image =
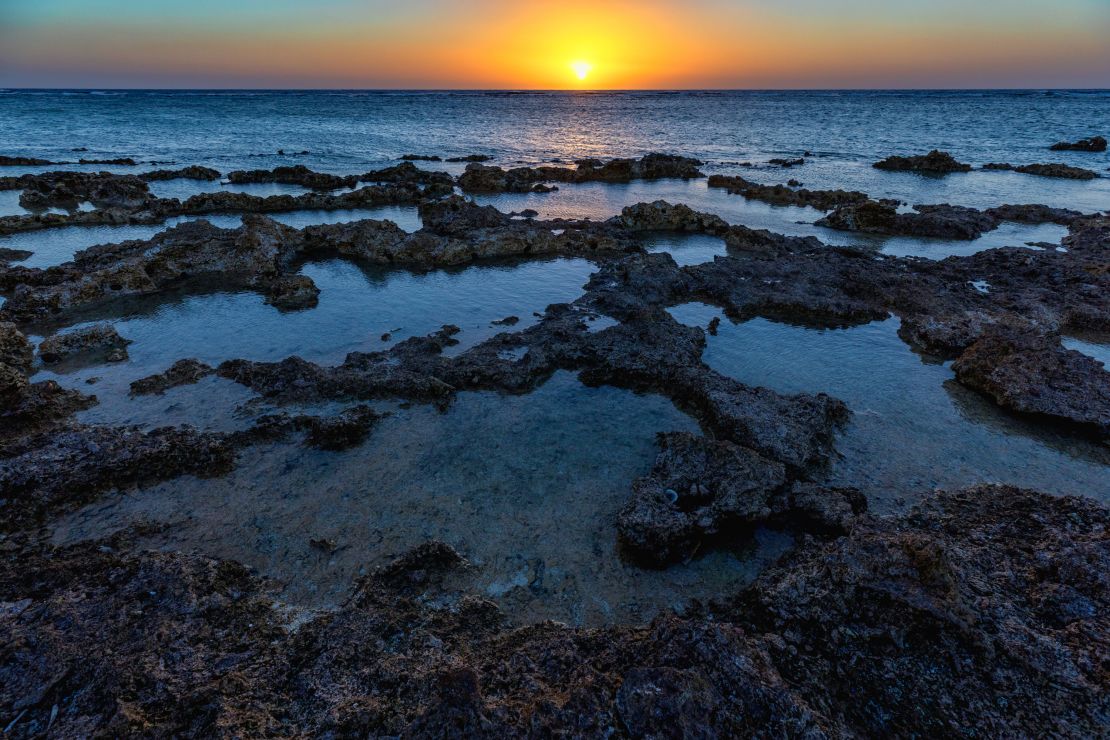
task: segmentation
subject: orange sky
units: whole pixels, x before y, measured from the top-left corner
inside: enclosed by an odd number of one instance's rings
[[[838,4],[804,0],[771,2],[570,0],[559,2],[409,0],[405,5],[343,0],[293,4],[290,0],[130,4],[115,0],[68,3],[64,0],[3,0],[15,4],[0,11],[0,84],[12,85],[513,88],[859,87],[1106,86],[1110,79],[1110,12],[1104,0],[1062,0],[1043,4],[1028,0],[934,0],[925,11],[921,2],[854,0]],[[570,67],[576,60],[590,63],[590,74],[580,82]]]

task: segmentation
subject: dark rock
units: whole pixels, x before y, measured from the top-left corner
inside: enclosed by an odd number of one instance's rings
[[[769,160],[768,164],[779,166],[784,168],[788,168],[796,166],[800,166],[805,164],[805,158],[774,158]]]
[[[13,249],[0,247],[0,265],[6,263],[23,261],[33,256],[33,251]]]
[[[863,192],[838,190],[826,191],[814,191],[803,189],[795,189],[781,185],[763,185],[755,183],[738,176],[711,175],[708,180],[708,187],[726,188],[729,193],[741,195],[746,198],[778,205],[807,206],[826,211],[845,205],[862,203],[868,201],[868,196]],[[792,179],[790,185],[796,187],[801,185]]]
[[[153,375],[134,381],[130,385],[131,394],[138,395],[162,394],[169,389],[183,385],[194,384],[213,373],[215,369],[195,359],[184,359],[176,362],[163,373]]]
[[[703,540],[731,527],[754,524],[769,518],[771,499],[786,480],[784,468],[749,449],[729,442],[715,442],[685,432],[660,435],[661,451],[650,476],[635,481],[630,500],[618,514],[617,528],[622,544],[640,560],[653,565],[662,565],[689,557]]]
[[[434,155],[404,154],[399,158],[405,161],[425,161],[436,162],[443,161],[441,157]]]
[[[81,202],[90,202],[98,208],[140,209],[151,204],[155,199],[145,181],[135,176],[106,173],[89,173],[58,171],[18,178],[24,189],[20,199],[20,205],[30,210],[36,210],[59,207],[75,210]]]
[[[1081,180],[1088,180],[1100,177],[1096,172],[1089,170],[1058,163],[1051,163],[1047,164],[1033,164],[1015,167],[1014,171],[1021,173],[1046,177]]]
[[[30,372],[33,361],[33,347],[24,335],[18,329],[14,323],[8,322],[0,322],[0,365],[5,365],[25,373]]]
[[[0,155],[0,166],[38,166],[58,164],[49,160],[29,157],[13,157]]]
[[[493,158],[489,155],[479,154],[470,154],[465,156],[449,158],[446,161],[450,163],[477,162],[479,163],[489,161]]]
[[[293,166],[280,166],[270,170],[231,171],[226,178],[232,183],[277,183],[298,185],[315,190],[332,190],[355,187],[360,179],[355,176],[340,176],[312,171],[303,164]]]
[[[221,173],[217,170],[210,168],[198,166],[189,166],[174,170],[162,169],[138,174],[139,178],[147,182],[180,179],[187,179],[205,181],[213,181],[221,178]]]
[[[872,165],[878,169],[893,171],[907,171],[935,173],[969,172],[973,168],[969,165],[958,162],[951,154],[937,150],[934,150],[925,155],[911,156],[907,157],[899,156],[892,156]]]
[[[923,205],[915,206],[916,213],[899,213],[894,206],[873,201],[839,207],[826,217],[818,221],[817,225],[840,230],[879,234],[971,240],[980,237],[984,232],[996,229],[1000,221],[988,213],[969,208],[946,205]]]
[[[133,158],[127,157],[120,157],[122,158],[104,159],[80,159],[78,163],[84,165],[96,164],[97,165],[113,165],[134,166],[138,164]]]
[[[493,321],[492,324],[500,326],[511,326],[516,325],[519,321],[519,317],[515,316],[507,316],[505,318]]]
[[[630,159],[616,159],[603,163],[599,160],[590,159],[578,161],[576,169],[548,166],[532,168],[523,167],[507,170],[475,163],[469,164],[457,184],[466,192],[547,192],[546,182],[628,182],[633,180],[674,178],[689,179],[704,176],[698,168],[702,163],[694,159],[673,155],[652,153],[638,160]]]
[[[1103,152],[1107,150],[1107,140],[1101,136],[1095,136],[1073,142],[1062,141],[1055,144],[1050,147],[1051,150],[1058,151]]]
[[[61,334],[56,334],[45,339],[39,346],[39,354],[43,361],[50,364],[64,362],[70,362],[78,358],[106,357],[111,361],[119,361],[127,359],[126,346],[132,342],[121,337],[113,326],[105,323]]]
[[[1032,332],[997,329],[985,333],[960,356],[952,366],[958,381],[991,396],[1000,406],[1022,413],[1082,426],[1100,437],[1110,437],[1110,373],[1096,360],[1081,353],[1063,348],[1058,337]]]
[[[301,310],[316,307],[320,291],[310,277],[298,274],[279,277],[269,283],[266,302],[282,310]]]

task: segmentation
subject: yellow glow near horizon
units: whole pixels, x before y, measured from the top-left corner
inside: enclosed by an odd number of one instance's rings
[[[592,70],[593,65],[585,61],[576,61],[569,64],[572,70],[579,81],[584,81]]]

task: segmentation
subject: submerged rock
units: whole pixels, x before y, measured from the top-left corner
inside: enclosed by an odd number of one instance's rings
[[[1033,332],[996,329],[985,333],[956,360],[952,367],[959,382],[987,394],[1003,407],[1022,413],[1082,426],[1100,437],[1110,437],[1110,373],[1095,359],[1062,346],[1058,337]]]
[[[50,364],[73,361],[78,358],[103,357],[109,361],[115,362],[127,359],[127,345],[131,344],[131,340],[123,339],[111,324],[104,323],[87,327],[74,331],[54,335],[47,338],[39,345],[39,354],[44,362]]]
[[[436,155],[408,154],[404,154],[399,158],[405,161],[424,161],[437,162],[442,161],[442,158]]]
[[[968,172],[972,169],[970,165],[958,162],[950,153],[933,150],[925,155],[907,156],[892,156],[872,165],[878,169],[893,171],[909,171],[944,174],[955,172]]]
[[[301,310],[315,307],[318,303],[320,291],[311,278],[305,275],[298,274],[280,277],[270,282],[267,291],[266,302],[282,310]]]
[[[446,161],[450,163],[478,162],[479,163],[489,161],[493,159],[493,156],[482,154],[472,154],[463,156],[448,158]]]
[[[58,164],[49,160],[39,158],[15,156],[16,157],[0,155],[0,166],[40,166]]]
[[[1072,142],[1063,141],[1055,144],[1050,147],[1051,150],[1058,151],[1103,152],[1107,150],[1107,140],[1101,136],[1094,136],[1087,138]]]

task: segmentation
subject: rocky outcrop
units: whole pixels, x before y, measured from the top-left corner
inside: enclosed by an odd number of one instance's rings
[[[816,225],[840,230],[879,234],[970,240],[978,238],[985,232],[998,228],[998,219],[975,209],[946,205],[919,205],[914,207],[917,213],[899,213],[894,205],[872,201],[867,202],[839,207],[826,217],[818,221]]]
[[[222,175],[219,171],[211,168],[199,166],[189,166],[177,169],[161,169],[138,174],[139,178],[147,182],[180,179],[188,179],[202,181],[214,181],[220,179]]]
[[[1083,139],[1074,142],[1060,141],[1049,148],[1054,151],[1068,151],[1091,152],[1095,153],[1107,151],[1107,140],[1101,136],[1094,136]]]
[[[1033,332],[996,328],[985,333],[962,354],[952,366],[958,381],[988,395],[1002,407],[1021,413],[1079,426],[1101,437],[1110,437],[1110,373],[1095,359],[1061,346],[1059,337]]]
[[[411,154],[412,153],[403,155],[399,158],[404,161],[420,161],[437,162],[442,161],[442,157],[435,155]]]
[[[122,338],[111,324],[104,323],[90,326],[73,331],[53,335],[45,339],[39,346],[39,354],[44,362],[50,364],[73,361],[77,359],[103,359],[113,363],[126,360],[128,356],[126,348],[132,341]]]
[[[845,205],[862,203],[868,200],[867,194],[858,191],[830,190],[815,191],[781,185],[761,185],[738,176],[711,175],[708,180],[708,187],[725,188],[729,193],[777,205],[786,205],[808,207],[826,211]]]
[[[651,153],[639,159],[616,159],[605,162],[593,159],[579,160],[575,168],[545,166],[533,168],[524,167],[507,170],[475,163],[469,164],[458,182],[460,188],[466,192],[543,192],[547,182],[573,183],[596,182],[625,182],[644,179],[648,180],[672,178],[687,179],[705,177],[698,168],[703,164],[695,159],[674,155]]]
[[[24,176],[16,180],[24,188],[19,201],[21,206],[30,210],[39,210],[56,207],[74,210],[83,202],[89,202],[98,208],[109,209],[113,208],[135,210],[148,206],[155,199],[145,181],[136,176],[95,173],[57,171],[35,175]]]
[[[940,174],[971,171],[972,166],[957,161],[950,153],[933,150],[926,155],[906,156],[892,156],[872,165],[878,169],[892,171],[907,171]]]
[[[184,385],[194,384],[213,373],[214,369],[196,359],[184,359],[176,362],[164,372],[134,381],[130,384],[130,391],[132,395],[141,395],[162,394],[172,388]]]
[[[41,166],[58,164],[49,160],[39,158],[15,156],[16,157],[0,155],[0,166]]]
[[[277,183],[298,185],[315,190],[331,190],[356,187],[359,178],[352,176],[344,177],[330,174],[315,172],[303,165],[281,166],[268,170],[231,171],[227,176],[228,181],[235,184],[250,183]]]
[[[33,347],[24,334],[20,332],[14,323],[8,322],[0,322],[0,364],[5,365],[25,373],[29,372],[32,366],[34,353]]]
[[[480,163],[489,161],[493,159],[493,156],[482,154],[471,154],[469,155],[449,158],[444,161],[451,163],[467,163],[476,162]]]
[[[1010,171],[1044,177],[1081,180],[1087,180],[1099,178],[1099,174],[1091,170],[1071,166],[1059,163],[1033,164],[1019,166],[1003,163],[991,163],[983,166],[985,170]]]

